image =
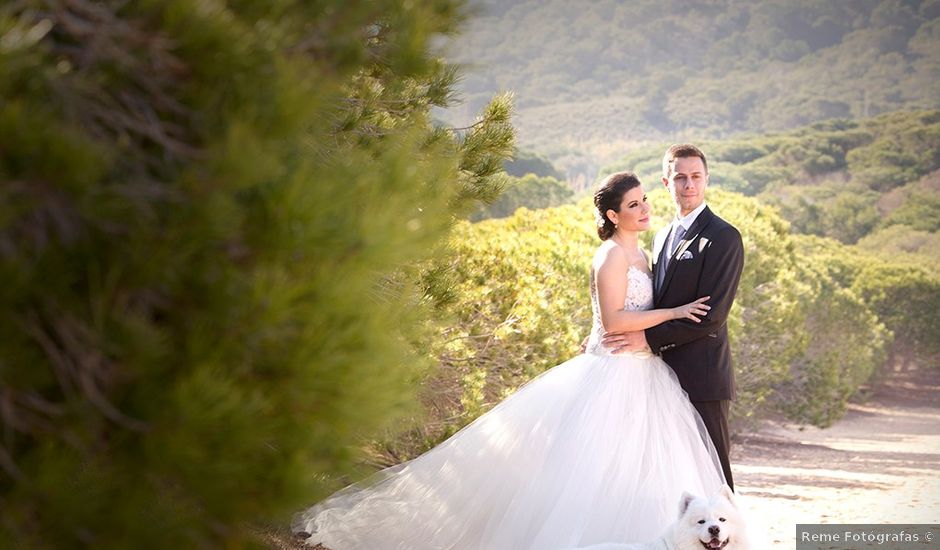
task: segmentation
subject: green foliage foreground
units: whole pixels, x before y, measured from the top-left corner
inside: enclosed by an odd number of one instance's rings
[[[327,479],[351,472],[357,445],[411,407],[413,386],[432,362],[413,349],[431,305],[412,273],[415,262],[434,257],[457,212],[467,212],[501,186],[498,170],[513,148],[508,100],[494,101],[474,128],[459,134],[429,124],[428,108],[446,104],[457,73],[428,53],[429,39],[452,31],[462,18],[458,1],[374,2],[47,2],[36,0],[0,7],[0,472],[0,546],[47,548],[238,548],[256,541],[251,522],[285,524],[290,515],[328,492]]]

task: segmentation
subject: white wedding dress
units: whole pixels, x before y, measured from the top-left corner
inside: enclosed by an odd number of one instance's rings
[[[411,461],[383,470],[361,484],[350,486],[295,517],[293,531],[311,533],[308,544],[320,543],[333,550],[441,550],[538,550],[567,549],[607,542],[639,542],[653,540],[677,518],[681,492],[711,496],[724,483],[717,457],[702,422],[667,364],[649,352],[614,356],[599,342],[603,333],[595,287],[592,282],[593,327],[586,352],[539,375],[502,402],[439,445]],[[652,283],[648,274],[632,266],[628,273],[627,310],[640,310],[652,307]]]

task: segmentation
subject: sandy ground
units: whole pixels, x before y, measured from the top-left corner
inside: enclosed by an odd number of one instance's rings
[[[795,548],[795,524],[845,524],[940,523],[940,368],[910,368],[889,372],[872,390],[871,397],[863,403],[851,404],[845,417],[827,429],[794,426],[779,422],[764,422],[756,432],[736,436],[732,453],[732,464],[739,501],[745,510],[754,540],[754,550]],[[284,532],[268,532],[263,536],[272,548],[303,548],[299,540]]]
[[[758,547],[794,549],[795,524],[830,523],[847,524],[940,523],[940,369],[912,369],[891,371],[873,390],[872,396],[863,403],[850,405],[846,416],[827,430],[768,422],[757,433],[739,436],[733,449],[732,464],[736,487],[755,534],[765,534],[766,542]]]

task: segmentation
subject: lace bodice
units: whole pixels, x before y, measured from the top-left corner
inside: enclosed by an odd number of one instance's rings
[[[642,270],[632,265],[627,269],[627,291],[624,305],[624,309],[628,311],[639,311],[652,309],[653,303],[653,282],[650,276]],[[592,308],[592,327],[590,337],[586,349],[586,353],[601,354],[610,354],[610,350],[601,344],[601,339],[605,331],[601,321],[600,309],[595,278],[592,270],[590,281],[590,289]]]

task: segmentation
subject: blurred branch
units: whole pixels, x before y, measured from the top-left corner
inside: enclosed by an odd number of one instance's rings
[[[154,172],[170,158],[178,162],[200,156],[200,139],[191,131],[193,111],[175,99],[187,73],[187,66],[171,52],[173,44],[169,39],[117,14],[125,2],[93,2],[86,0],[45,0],[43,11],[21,11],[19,18],[52,21],[52,30],[45,39],[50,53],[58,59],[57,67],[64,75],[51,81],[57,104],[62,105],[66,115],[95,136],[126,145],[124,165],[129,167],[142,165]]]

